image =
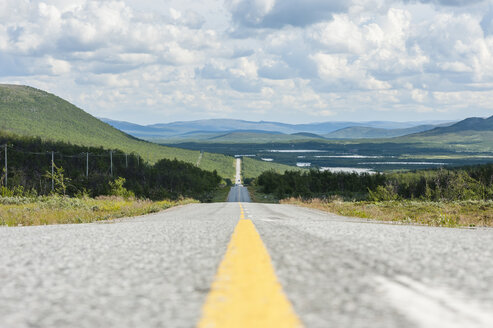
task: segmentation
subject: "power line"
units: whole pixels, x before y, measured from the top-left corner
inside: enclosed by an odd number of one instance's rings
[[[114,169],[119,167],[114,167],[113,157],[125,157],[125,161],[123,165],[128,169],[129,165],[129,155],[136,160],[137,167],[140,167],[140,155],[133,153],[130,154],[126,153],[116,153],[110,149],[109,154],[103,152],[96,154],[88,152],[83,152],[81,153],[68,155],[56,150],[37,151],[33,151],[11,144],[6,143],[6,144],[0,147],[0,159],[2,155],[4,155],[5,171],[5,186],[9,185],[8,184],[8,149],[16,153],[29,155],[42,156],[51,155],[51,189],[54,190],[55,160],[55,155],[57,155],[60,160],[69,159],[85,159],[85,175],[87,179],[89,176],[89,161],[90,157],[101,158],[109,158],[110,161],[108,171],[105,172],[111,176],[114,176]],[[14,156],[14,168],[17,156]]]

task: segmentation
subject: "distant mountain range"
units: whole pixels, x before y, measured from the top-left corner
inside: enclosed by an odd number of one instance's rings
[[[493,131],[493,116],[487,118],[479,118],[475,117],[466,119],[451,125],[444,127],[437,127],[420,134],[422,136],[437,136],[435,135],[454,133],[468,131]]]
[[[243,136],[246,143],[257,135],[263,141],[267,141],[266,135],[270,135],[272,141],[284,141],[305,139],[349,139],[372,138],[390,138],[430,130],[442,125],[452,124],[444,121],[396,122],[377,121],[367,122],[329,122],[306,124],[291,124],[261,121],[257,122],[228,119],[217,119],[190,121],[186,122],[182,121],[162,124],[142,125],[102,118],[102,120],[118,129],[136,137],[152,141],[165,143],[187,141],[217,141],[227,138],[230,133],[236,142]]]
[[[367,138],[371,139],[382,138],[390,138],[408,135],[411,134],[431,130],[437,127],[437,125],[425,124],[427,125],[420,125],[408,128],[403,128],[387,129],[371,127],[361,126],[354,126],[341,129],[330,133],[325,135],[326,138],[333,139],[360,139]]]

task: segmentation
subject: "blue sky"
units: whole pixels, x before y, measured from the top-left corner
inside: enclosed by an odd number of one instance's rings
[[[2,0],[0,11],[0,82],[30,85],[57,94],[96,116],[145,124],[209,118],[235,118],[251,120],[269,120],[293,123],[339,120],[361,121],[378,120],[444,120],[493,115],[493,0],[402,0],[398,1],[384,0],[152,0],[104,1],[74,0]]]

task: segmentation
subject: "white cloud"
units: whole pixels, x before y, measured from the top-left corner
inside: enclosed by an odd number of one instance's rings
[[[69,62],[62,60],[55,59],[48,55],[47,60],[48,64],[51,66],[51,70],[52,74],[57,75],[66,74],[70,72],[71,70],[71,65]]]
[[[0,10],[0,81],[29,84],[47,89],[69,99],[98,116],[118,116],[139,121],[170,120],[227,116],[258,119],[297,120],[318,120],[330,115],[332,119],[371,118],[402,119],[401,115],[435,118],[443,112],[477,115],[491,110],[493,83],[493,3],[486,1],[456,1],[356,0],[345,1],[307,0],[239,0],[194,2],[190,0],[167,0],[163,2],[148,0],[75,0],[71,1],[55,0],[33,1],[3,0]],[[141,115],[133,114],[137,108]]]
[[[234,22],[241,26],[252,27],[256,28],[263,27],[270,27],[279,28],[287,25],[298,26],[304,26],[309,25],[315,22],[330,18],[332,13],[342,11],[348,8],[351,1],[337,0],[330,1],[322,0],[306,0],[302,1],[294,0],[228,0],[227,5],[232,15]]]

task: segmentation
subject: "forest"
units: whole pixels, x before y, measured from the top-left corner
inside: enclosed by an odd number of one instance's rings
[[[93,197],[113,194],[119,190],[128,190],[129,194],[141,198],[146,198],[154,200],[166,199],[178,199],[184,197],[190,197],[205,202],[210,201],[222,179],[216,171],[210,172],[201,169],[192,164],[176,160],[161,159],[152,165],[145,161],[136,153],[126,154],[119,150],[114,150],[92,147],[85,147],[62,142],[50,142],[34,137],[23,137],[0,132],[0,185],[5,193],[14,191],[18,194],[26,194],[47,195],[54,192],[71,196],[83,194]],[[5,167],[5,152],[7,152],[7,171]],[[54,161],[52,170],[52,155]]]
[[[369,174],[321,172],[317,170],[311,170],[306,172],[292,171],[281,174],[271,171],[265,172],[256,179],[256,184],[261,187],[261,192],[268,194],[273,194],[279,199],[294,197],[300,197],[305,199],[316,198],[327,199],[334,196],[339,196],[349,200],[389,201],[396,200],[458,201],[465,200],[493,200],[493,164],[482,165],[459,168],[447,169],[420,170],[407,172]]]

